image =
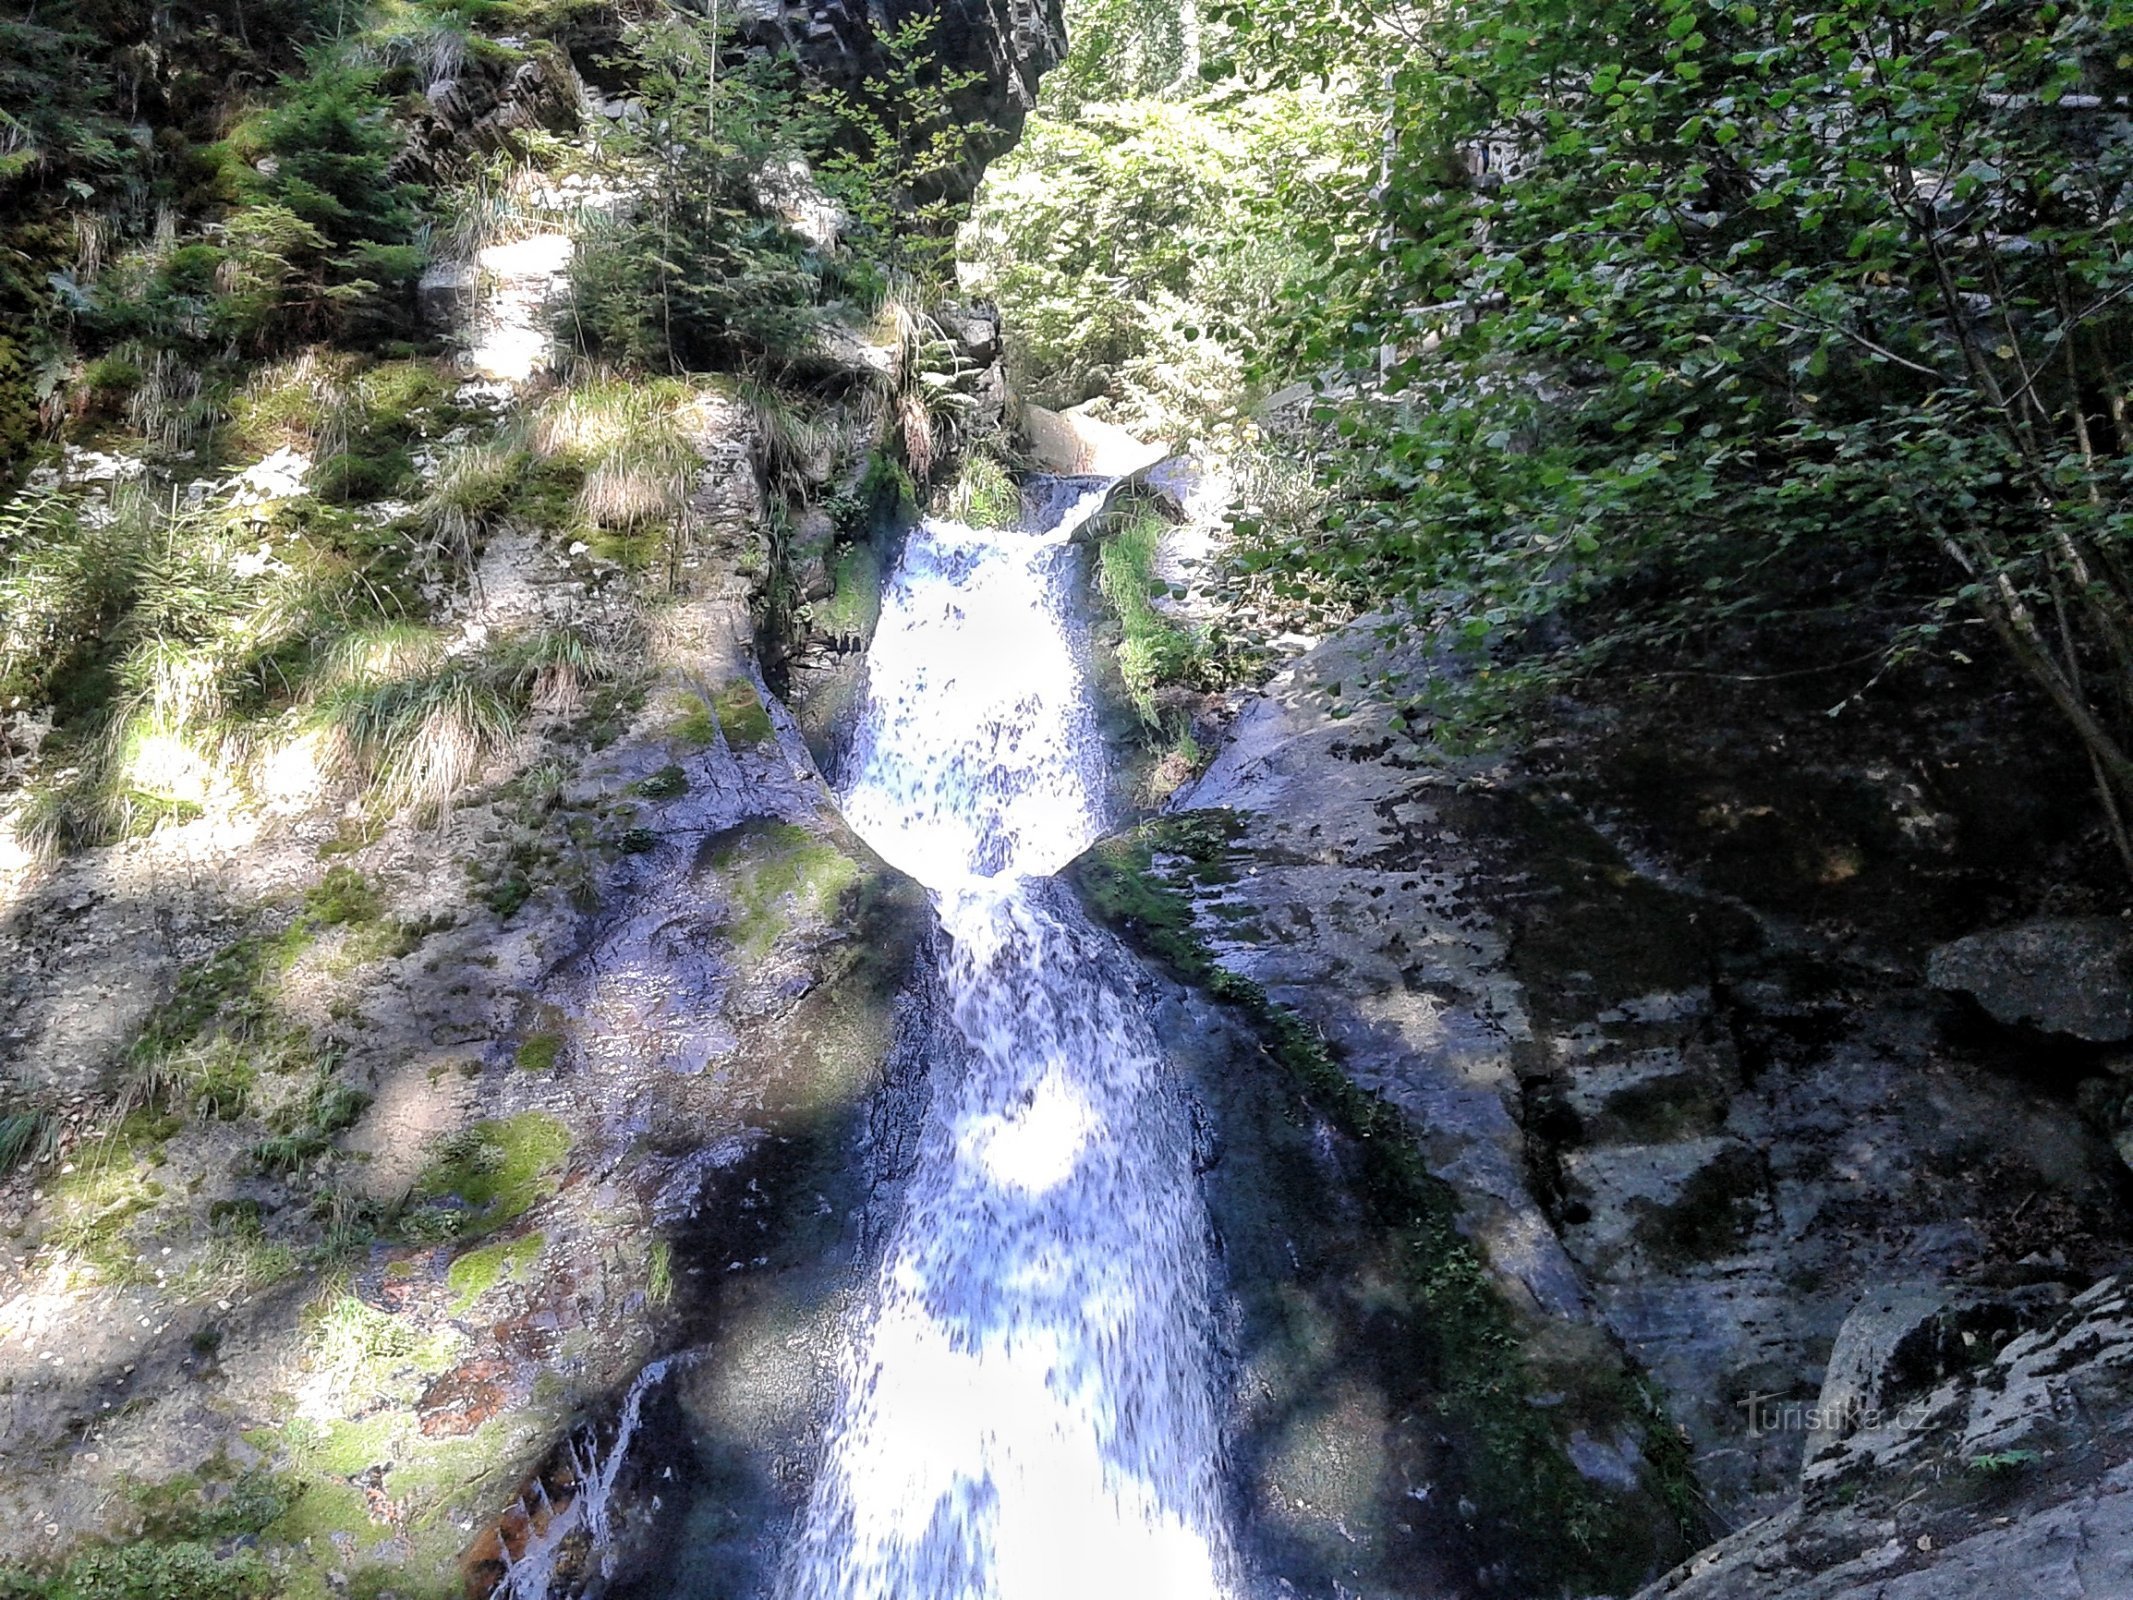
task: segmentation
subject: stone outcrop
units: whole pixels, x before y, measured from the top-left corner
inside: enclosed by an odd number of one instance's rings
[[[1654,787],[1687,823],[1638,811],[1628,790],[1592,804],[1618,756],[1571,735],[1544,762],[1448,754],[1410,699],[1430,675],[1457,669],[1418,647],[1386,645],[1371,622],[1329,638],[1256,695],[1242,697],[1227,741],[1198,783],[1172,803],[1176,823],[1216,830],[1217,854],[1174,875],[1193,938],[1323,1038],[1347,1079],[1395,1109],[1538,1346],[1573,1336],[1651,1382],[1685,1439],[1712,1529],[1780,1511],[1796,1492],[1810,1434],[1757,1426],[1758,1407],[1857,1407],[1890,1371],[1940,1373],[1952,1348],[1967,1352],[2051,1309],[2122,1260],[2133,1237],[2106,1118],[2088,1115],[2050,1080],[2083,1071],[2115,1087],[2090,1056],[2039,1074],[1923,982],[1924,948],[1899,942],[1965,913],[1916,889],[1912,922],[1868,923],[1900,893],[1874,877],[1943,869],[1954,815],[1930,827],[1889,828],[1897,862],[1851,842],[1790,841],[1755,870],[1715,853],[1824,779],[1801,768],[1771,775],[1771,789],[1736,767],[1723,782],[1751,792],[1718,799],[1683,794],[1679,779]],[[1922,807],[1916,784],[1899,765],[1867,766],[1895,796],[1894,817]],[[1785,821],[1805,830],[1876,813],[1804,812]],[[1716,834],[1707,887],[1692,850]]]
[[[953,120],[974,132],[966,162],[943,179],[942,189],[949,198],[964,198],[975,189],[986,162],[1013,146],[1036,103],[1039,77],[1066,56],[1066,39],[1061,0],[894,0],[886,6],[863,6],[854,0],[742,0],[738,12],[744,29],[769,43],[790,48],[811,74],[851,89],[884,75],[892,63],[883,35],[919,20],[932,19],[925,50],[943,74],[970,75],[970,81],[949,98]]]
[[[1171,455],[1167,446],[1142,441],[1124,429],[1090,415],[1083,407],[1057,412],[1033,405],[1023,407],[1023,423],[1032,455],[1045,470],[1065,475],[1128,478],[1144,474]]]
[[[2120,1277],[2095,1284],[2046,1323],[1998,1346],[1973,1338],[1973,1360],[1942,1382],[1908,1386],[1887,1364],[1862,1370],[1866,1387],[1885,1396],[1865,1423],[1809,1464],[1796,1501],[1725,1539],[1644,1591],[1638,1600],[2009,1600],[2101,1600],[2133,1593],[2133,1286]]]
[[[1937,948],[1930,956],[1927,975],[1937,988],[1969,994],[1998,1022],[2032,1027],[2092,1042],[2117,1043],[2133,1039],[2133,924],[2115,917],[2041,919],[1972,935]]]

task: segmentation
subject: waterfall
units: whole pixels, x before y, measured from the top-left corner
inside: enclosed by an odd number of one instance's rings
[[[637,1433],[646,1394],[665,1379],[674,1358],[661,1358],[643,1367],[627,1392],[611,1439],[603,1440],[598,1430],[588,1426],[573,1430],[564,1443],[564,1479],[571,1491],[559,1505],[550,1499],[547,1486],[538,1476],[529,1486],[519,1508],[525,1528],[524,1544],[514,1558],[505,1546],[503,1575],[492,1592],[491,1600],[545,1600],[555,1589],[558,1561],[574,1543],[583,1543],[594,1573],[603,1581],[614,1576],[612,1509],[615,1487]]]
[[[929,887],[947,935],[942,976],[959,1036],[938,1050],[919,1158],[846,1371],[812,1496],[780,1582],[780,1600],[1216,1600],[1233,1592],[1209,1347],[1210,1265],[1184,1106],[1167,1076],[1148,1015],[1119,977],[1122,956],[1045,880],[1095,839],[1101,822],[1094,719],[1073,646],[1067,598],[1074,530],[1101,509],[1107,492],[1066,483],[1036,530],[981,530],[934,520],[915,530],[885,596],[844,802],[847,818],[877,851]]]

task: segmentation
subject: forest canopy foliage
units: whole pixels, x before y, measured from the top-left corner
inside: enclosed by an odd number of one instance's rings
[[[1006,206],[1019,163],[1058,172],[1071,201],[1015,205],[992,233],[1021,243],[991,275],[1059,399],[1101,391],[1129,405],[1146,382],[1134,359],[1182,372],[1185,335],[1220,330],[1258,394],[1300,377],[1318,392],[1310,423],[1284,436],[1316,462],[1321,487],[1306,517],[1243,510],[1243,575],[1323,615],[1405,604],[1529,682],[1560,682],[1605,660],[1704,653],[1728,639],[1774,638],[1806,611],[1870,617],[1882,662],[1998,653],[2028,679],[2089,758],[2121,842],[2133,807],[2133,433],[2133,273],[2126,188],[2133,154],[2133,9],[2118,0],[1979,5],[1942,0],[1528,0],[1448,11],[1392,1],[1223,0],[1192,21],[1193,72],[1168,76],[1179,34],[1155,9],[1091,0],[1091,37],[1136,33],[1120,80],[1078,55],[1057,104],[1073,132],[1039,126],[995,193]],[[1342,161],[1231,159],[1218,138],[1152,160],[1135,149],[1169,118],[1201,128],[1296,127],[1305,107],[1314,126],[1342,128]],[[1226,290],[1257,249],[1273,266],[1242,300]],[[1080,211],[1102,218],[1096,251],[1076,245]],[[1223,194],[1196,211],[1193,178]]]

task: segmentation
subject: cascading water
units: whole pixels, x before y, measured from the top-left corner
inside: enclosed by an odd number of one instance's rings
[[[555,1591],[558,1562],[572,1545],[582,1542],[594,1577],[601,1583],[614,1576],[613,1509],[615,1488],[638,1430],[645,1396],[665,1379],[676,1358],[661,1358],[643,1367],[625,1396],[611,1439],[589,1425],[573,1431],[563,1443],[567,1497],[553,1501],[543,1480],[537,1476],[521,1498],[516,1517],[524,1532],[515,1557],[507,1541],[503,1551],[504,1569],[490,1600],[544,1600]]]
[[[1054,509],[1043,532],[978,530],[931,520],[914,532],[884,601],[844,810],[870,845],[932,889],[949,940],[942,975],[964,1045],[936,1063],[928,1124],[869,1318],[852,1354],[820,1474],[781,1584],[782,1600],[1215,1600],[1232,1592],[1208,1344],[1210,1272],[1184,1108],[1166,1077],[1148,1016],[1115,977],[1120,956],[1043,881],[1097,836],[1093,717],[1068,633],[1069,538],[1105,501],[1099,488]]]

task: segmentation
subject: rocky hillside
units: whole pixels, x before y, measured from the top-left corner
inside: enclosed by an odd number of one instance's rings
[[[816,761],[834,749],[898,529],[1002,418],[998,325],[903,274],[896,212],[925,173],[866,169],[881,207],[861,217],[828,146],[819,181],[779,123],[695,158],[755,185],[707,225],[745,231],[758,295],[787,307],[726,364],[647,370],[628,248],[661,201],[636,130],[716,77],[662,53],[707,44],[741,115],[817,100],[846,120],[950,114],[974,132],[934,188],[965,192],[1060,47],[1054,13],[962,10],[892,38],[836,7],[717,31],[599,8],[395,11],[291,78],[263,39],[219,97],[181,52],[164,57],[146,182],[188,159],[250,164],[139,219],[108,197],[90,151],[53,142],[3,175],[50,227],[10,237],[66,252],[78,301],[37,313],[52,382],[0,527],[6,726],[0,960],[0,1394],[5,1396],[0,1592],[20,1596],[455,1595],[576,1583],[596,1529],[612,1580],[687,1547],[705,1589],[761,1579],[776,1524],[802,1494],[834,1361],[837,1318],[905,1154],[929,915],[919,894],[843,828]],[[300,271],[252,293],[257,230],[283,225],[299,167],[318,185],[383,182],[411,245],[355,289],[345,258],[319,261],[314,287],[362,315],[305,320]],[[953,104],[869,99],[892,61],[951,81]],[[629,1498],[644,1460],[692,1487]]]
[[[2122,1112],[2132,934],[2102,880],[2069,876],[2090,818],[2019,694],[1981,713],[1968,695],[1930,680],[1843,728],[1788,685],[1700,692],[1689,702],[1564,705],[1533,747],[1460,756],[1417,713],[1357,691],[1389,669],[1459,671],[1399,630],[1366,621],[1319,644],[1236,709],[1206,771],[1157,818],[1092,852],[1077,871],[1086,902],[1187,985],[1212,1052],[1204,1072],[1217,1226],[1239,1299],[1249,1495],[1274,1569],[1414,1595],[1632,1588],[1704,1541],[1731,1534],[1653,1594],[1864,1595],[1903,1572],[1925,1593],[2109,1593],[2110,1555],[2075,1559],[2061,1588],[2027,1588],[2048,1528],[2108,1530],[2119,1421],[2106,1321],[2133,1243]],[[1386,1143],[1413,1151],[1412,1199],[1388,1205]],[[1265,1095],[1316,1138],[1269,1137]],[[2012,1444],[1975,1418],[2018,1391],[2008,1413]],[[2079,1401],[2024,1390],[2049,1370]],[[1447,1288],[1462,1259],[1488,1292]],[[1299,1547],[1300,1506],[1326,1530]],[[1262,1272],[1291,1297],[1268,1307]]]
[[[2121,1492],[2133,1467],[2133,944],[2105,771],[2067,731],[2048,678],[1976,649],[1938,566],[1859,532],[1811,538],[1750,491],[1666,559],[1531,509],[1574,480],[1603,532],[1709,487],[1632,474],[1546,409],[1596,392],[1630,434],[1648,422],[1614,349],[1519,301],[1518,382],[1469,316],[1412,320],[1476,212],[1525,171],[1375,31],[1342,56],[1347,15],[1083,5],[1008,0],[679,8],[517,0],[162,8],[82,1],[1,23],[0,449],[0,1596],[8,1600],[766,1595],[831,1409],[842,1337],[908,1170],[938,1012],[926,897],[851,835],[830,793],[897,541],[921,508],[1006,525],[1030,467],[1128,479],[1082,555],[1119,828],[1065,875],[1175,1052],[1222,1284],[1217,1344],[1238,1545],[1269,1594],[1823,1600],[2133,1593]],[[1849,384],[1802,350],[1774,360],[1804,415]],[[1397,370],[1441,401],[1416,408],[1357,374]],[[1497,259],[1467,307],[1510,303]]]

